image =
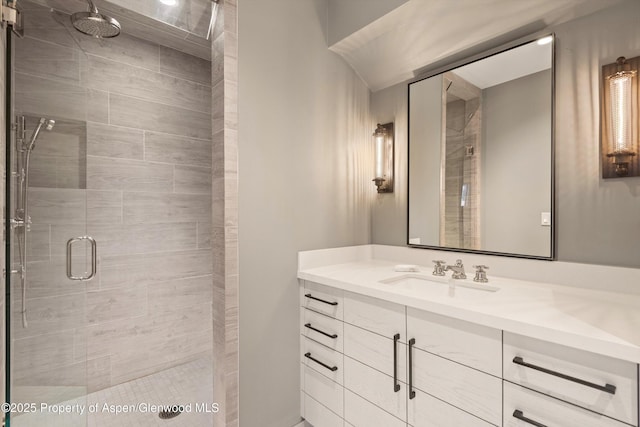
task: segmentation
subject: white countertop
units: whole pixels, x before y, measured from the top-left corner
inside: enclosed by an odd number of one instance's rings
[[[320,266],[302,266],[298,273],[298,278],[436,313],[483,325],[625,360],[640,364],[640,296],[566,286],[536,283],[516,279],[491,277],[488,285],[500,288],[497,292],[481,292],[482,296],[466,299],[451,298],[445,295],[433,296],[419,290],[409,290],[379,281],[409,274],[394,271],[395,262],[372,259]],[[432,266],[421,266],[419,275],[439,280],[431,276]],[[473,284],[473,269],[468,265],[467,272],[468,279],[460,282]],[[430,284],[425,282],[425,286],[447,286],[440,284]]]

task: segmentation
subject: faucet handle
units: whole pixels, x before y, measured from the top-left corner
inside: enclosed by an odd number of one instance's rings
[[[445,276],[445,264],[446,262],[442,260],[433,260],[434,265],[434,269],[432,275],[437,276]]]
[[[488,281],[485,270],[489,270],[489,267],[485,265],[476,265],[472,266],[476,269],[476,271],[474,279],[472,279],[476,282],[483,283],[489,282]]]

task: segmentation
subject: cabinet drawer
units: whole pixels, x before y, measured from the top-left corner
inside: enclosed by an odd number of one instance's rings
[[[401,337],[401,342],[406,342],[406,311],[405,306],[362,295],[345,292],[344,297],[344,318],[345,322],[358,326],[369,331],[377,333],[386,337],[392,337],[398,332]]]
[[[354,427],[406,427],[406,422],[397,418],[345,388],[345,424]]]
[[[447,427],[451,426],[470,427],[494,427],[494,426],[472,415],[416,389],[416,393],[414,399],[409,399],[408,416],[409,425],[416,427]]]
[[[312,398],[303,393],[303,399],[304,405],[303,418],[314,427],[341,427],[344,425],[343,421],[340,417]]]
[[[311,310],[303,308],[302,312],[301,333],[305,336],[323,344],[339,352],[343,352],[343,322],[332,317],[320,314]]]
[[[349,324],[344,324],[344,354],[392,377],[394,374],[394,366],[396,367],[398,380],[402,382],[406,382],[406,350],[407,346],[399,341],[394,344],[393,337],[384,337]],[[394,361],[394,346],[395,344],[396,356]]]
[[[316,371],[308,367],[304,367],[304,393],[322,404],[341,417],[343,414],[343,407],[344,399],[342,386]]]
[[[413,360],[413,379],[414,387],[484,420],[498,426],[502,417],[502,380],[498,378],[415,348],[412,350]]]
[[[629,427],[629,426],[600,414],[595,413],[556,399],[505,381],[504,386],[504,412],[503,427],[530,427],[535,425],[532,421],[549,427]],[[526,418],[531,421],[518,420],[515,415]],[[518,414],[513,413],[520,410]]]
[[[406,403],[407,389],[403,386],[396,392],[394,388],[393,378],[348,357],[345,357],[344,365],[345,369],[344,377],[344,382],[345,388],[355,393],[394,416],[404,420],[406,419]]]
[[[305,286],[302,290],[301,295],[301,306],[323,314],[342,320],[343,318],[343,291],[339,289],[329,287],[311,282],[305,281]]]
[[[304,336],[301,343],[302,351],[301,360],[303,364],[332,380],[343,385],[343,355],[336,351],[326,347]],[[337,369],[329,369],[334,367]]]
[[[600,355],[513,334],[504,333],[504,379],[622,421],[634,425],[638,423],[638,402],[637,365],[632,363]],[[615,393],[598,389],[607,385],[615,386]]]
[[[502,377],[502,331],[495,329],[407,307],[407,326],[408,334],[416,339],[415,347],[457,362],[491,374],[498,377]]]

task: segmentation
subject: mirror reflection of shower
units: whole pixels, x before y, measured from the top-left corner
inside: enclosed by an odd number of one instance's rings
[[[27,139],[26,116],[18,116],[16,123],[16,133],[17,171],[16,175],[17,181],[16,208],[14,217],[11,221],[12,228],[16,231],[19,259],[19,264],[18,269],[12,272],[19,274],[22,291],[22,322],[24,328],[28,327],[26,312],[26,300],[27,252],[27,235],[30,230],[31,220],[29,213],[28,195],[29,179],[29,170],[31,154],[42,131],[51,131],[55,124],[55,120],[44,117],[40,118],[36,126]]]
[[[477,155],[481,153],[481,140],[482,90],[453,72],[445,72],[443,80],[444,111],[446,130],[444,135],[445,159],[444,171],[445,185],[445,194],[443,195],[441,215],[441,245],[474,249],[479,249],[481,240],[480,231],[480,163]]]

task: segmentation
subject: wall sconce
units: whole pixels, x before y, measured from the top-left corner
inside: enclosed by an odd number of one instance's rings
[[[640,57],[633,58],[628,60],[621,56],[615,63],[602,66],[603,90],[601,118],[602,162],[603,178],[640,176],[640,170],[638,163],[638,102],[640,98],[640,92],[636,76],[638,68],[640,68]]]
[[[378,124],[373,134],[375,143],[375,177],[373,180],[377,188],[377,193],[392,193],[394,185],[394,123],[389,123],[384,125]]]

